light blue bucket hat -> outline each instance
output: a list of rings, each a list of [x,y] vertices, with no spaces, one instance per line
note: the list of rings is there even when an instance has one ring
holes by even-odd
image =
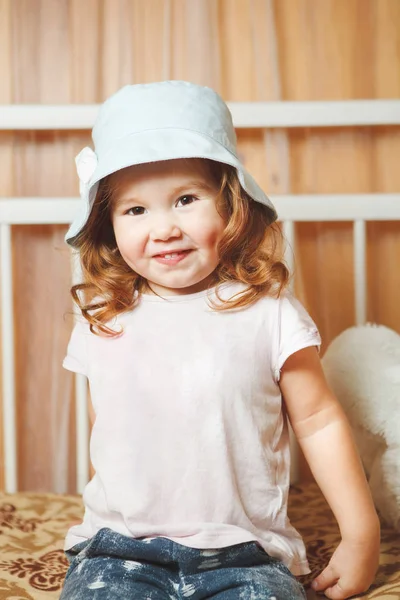
[[[71,244],[86,223],[95,199],[99,180],[121,169],[138,164],[182,158],[204,158],[234,166],[237,171],[240,184],[250,197],[270,208],[271,224],[278,217],[271,201],[244,167],[237,155],[236,136],[230,111],[220,96],[212,89],[183,81],[166,81],[147,84],[127,85],[107,99],[101,107],[92,132],[94,148],[85,147],[75,159],[80,183],[81,200],[79,210],[65,237],[66,242]]]

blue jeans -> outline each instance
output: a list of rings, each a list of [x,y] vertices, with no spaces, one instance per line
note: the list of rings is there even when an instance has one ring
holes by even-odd
[[[60,600],[203,600],[211,598],[217,600],[305,600],[306,596],[302,586],[280,560],[270,557],[257,542],[246,542],[218,549],[196,549],[184,546],[161,536],[148,540],[124,536],[104,527],[91,539],[76,545],[66,553],[70,563]]]

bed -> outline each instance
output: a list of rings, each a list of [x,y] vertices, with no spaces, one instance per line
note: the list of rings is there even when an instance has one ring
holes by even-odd
[[[78,202],[78,198],[1,198],[0,203],[0,236],[2,368],[3,432],[4,441],[5,491],[0,493],[0,599],[49,600],[58,599],[68,564],[62,549],[65,535],[70,524],[81,519],[83,507],[80,495],[89,477],[88,442],[87,388],[84,378],[78,375],[75,381],[76,413],[76,489],[77,495],[18,492],[17,477],[14,346],[13,331],[14,309],[12,283],[11,227],[15,224],[66,224],[71,221]],[[355,316],[357,325],[366,322],[366,288],[365,264],[366,246],[366,222],[372,220],[400,220],[400,194],[363,194],[353,195],[317,196],[313,195],[273,197],[289,243],[286,257],[289,266],[293,264],[292,250],[295,246],[295,221],[353,221],[354,227]],[[300,127],[348,125],[400,124],[400,101],[362,103],[299,103],[303,106],[280,106],[286,103],[272,103],[268,106],[239,105],[231,107],[237,127]],[[315,483],[292,483],[289,512],[292,521],[305,538],[312,574],[301,578],[307,589],[312,578],[323,569],[339,539],[339,532],[328,506]],[[94,117],[94,109],[78,107],[15,107],[0,118],[0,129],[57,129],[61,122],[66,129],[89,129]],[[400,538],[392,528],[383,525],[380,568],[375,582],[364,598],[400,600]],[[293,443],[294,463],[292,481],[297,482],[296,448]],[[79,265],[73,261],[73,279],[79,279]]]
[[[69,525],[82,517],[83,509],[81,497],[73,495],[37,494],[0,494],[0,599],[49,600],[56,600],[59,596],[63,580],[68,564],[62,549],[66,531]],[[329,557],[339,540],[339,533],[329,508],[315,483],[292,485],[290,499],[290,518],[305,538],[310,566],[312,574],[300,578],[307,588],[312,578],[327,564]],[[367,594],[362,597],[366,600],[378,599],[395,600],[400,599],[400,544],[398,536],[391,528],[383,526],[380,565],[376,580]],[[312,597],[309,589],[308,594]]]

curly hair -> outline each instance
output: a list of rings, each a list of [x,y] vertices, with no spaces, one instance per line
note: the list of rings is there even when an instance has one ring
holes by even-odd
[[[206,162],[211,175],[219,189],[216,201],[217,210],[227,223],[218,245],[219,262],[209,287],[216,285],[216,301],[209,299],[213,309],[219,311],[242,308],[255,302],[262,296],[269,295],[278,297],[287,284],[289,277],[288,269],[282,260],[282,234],[279,226],[271,221],[271,210],[266,206],[253,200],[242,188],[235,167],[206,159],[199,159]],[[146,280],[130,268],[120,254],[113,231],[111,214],[118,183],[108,175],[100,181],[92,210],[85,226],[70,243],[79,252],[84,282],[71,287],[71,295],[90,325],[91,333],[113,336],[120,335],[106,324],[119,314],[134,309],[139,295],[147,289]],[[228,300],[222,300],[219,294],[219,286],[228,282],[241,282],[247,285],[245,289]]]

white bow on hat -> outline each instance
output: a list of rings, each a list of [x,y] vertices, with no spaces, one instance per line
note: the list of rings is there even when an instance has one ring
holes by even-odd
[[[94,151],[88,147],[84,147],[75,158],[76,167],[79,179],[80,194],[83,199],[88,199],[89,189],[90,188],[89,183],[98,165],[98,158]]]

